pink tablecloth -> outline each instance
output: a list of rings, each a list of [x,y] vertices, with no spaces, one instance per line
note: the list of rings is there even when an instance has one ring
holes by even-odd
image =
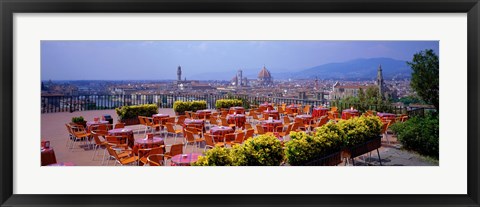
[[[221,126],[215,126],[217,127],[212,127],[210,130],[210,134],[215,135],[221,135],[215,137],[215,141],[223,141],[223,139],[226,134],[233,133],[235,132],[233,128],[229,127]]]
[[[262,122],[262,127],[264,128],[265,132],[274,132],[275,130],[278,126],[282,126],[282,121],[280,120],[267,120]]]
[[[327,114],[329,110],[326,108],[314,108],[312,114],[313,118],[316,118],[321,117],[327,115]]]
[[[203,119],[185,119],[184,124],[183,122],[183,127],[184,133],[185,135],[185,129],[188,127],[194,127],[204,132],[205,132],[205,123]]]
[[[312,116],[310,115],[298,115],[294,118],[297,119],[301,119],[304,124],[310,124],[311,120],[312,120]]]
[[[136,153],[138,152],[138,149],[144,149],[148,148],[159,147],[162,145],[164,145],[164,139],[160,137],[153,137],[153,139],[141,138],[135,139],[135,144],[133,148],[133,152]]]
[[[246,120],[246,116],[243,114],[230,114],[228,115],[227,116],[227,122],[230,124],[235,124],[235,126],[240,128],[244,128]]]
[[[133,130],[128,128],[116,128],[118,129],[113,129],[108,131],[108,135],[113,136],[127,136],[128,138],[128,145],[131,147],[133,147],[135,141],[134,138]]]
[[[176,155],[171,158],[171,165],[174,166],[190,166],[191,164],[192,163],[197,161],[200,155],[201,156],[203,155],[199,153],[190,153],[188,154],[180,154]]]
[[[197,110],[196,113],[199,119],[209,119],[210,116],[212,112],[211,110]]]

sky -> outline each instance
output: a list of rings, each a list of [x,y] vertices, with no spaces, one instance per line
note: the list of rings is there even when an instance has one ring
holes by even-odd
[[[328,63],[341,62],[362,58],[370,58],[385,57],[401,60],[410,61],[415,53],[427,49],[432,49],[439,55],[439,41],[41,41],[41,80],[153,80],[176,79],[177,66],[182,66],[182,77],[192,80],[198,77],[211,76],[213,80],[216,73],[233,73],[241,68],[246,73],[258,71],[264,66],[273,73],[297,71]]]

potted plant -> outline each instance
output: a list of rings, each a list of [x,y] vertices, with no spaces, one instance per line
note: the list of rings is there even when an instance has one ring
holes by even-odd
[[[313,135],[302,132],[291,132],[290,135],[291,140],[285,144],[285,154],[290,165],[306,165],[329,166],[341,163],[341,153],[342,145],[341,141],[343,133],[339,127],[333,123],[329,123],[317,129]]]
[[[352,163],[354,158],[366,153],[370,152],[381,147],[381,139],[380,132],[383,124],[378,116],[361,116],[348,120],[342,121],[337,124],[341,127],[345,135],[343,141],[344,146],[343,157],[346,158],[352,159]]]
[[[83,126],[85,129],[86,125],[86,121],[85,121],[83,116],[78,116],[80,117],[72,117],[71,122],[78,125]]]

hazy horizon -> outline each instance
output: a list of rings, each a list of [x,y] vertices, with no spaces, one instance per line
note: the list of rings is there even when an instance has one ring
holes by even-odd
[[[246,77],[256,74],[264,65],[273,73],[281,73],[298,71],[325,64],[343,62],[359,59],[388,58],[405,61],[410,61],[415,53],[425,49],[432,49],[439,55],[439,46],[438,41],[41,41],[41,81],[49,80],[62,81],[101,80],[112,81],[119,80],[142,81],[175,80],[177,67],[182,66],[182,80],[185,76],[189,80],[196,80],[196,77],[204,77],[213,78],[228,74],[234,75],[237,70],[242,69]]]

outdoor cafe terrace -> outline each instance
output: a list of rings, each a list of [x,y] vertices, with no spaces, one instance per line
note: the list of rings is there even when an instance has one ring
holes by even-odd
[[[223,112],[214,109],[194,112],[185,117],[176,115],[173,108],[158,108],[157,114],[150,117],[141,117],[140,123],[132,125],[117,124],[119,119],[116,111],[112,109],[100,110],[79,110],[50,113],[41,113],[42,165],[73,166],[110,166],[123,164],[128,165],[154,165],[159,164],[163,166],[189,165],[213,147],[218,146],[229,148],[237,144],[242,145],[248,138],[266,134],[276,137],[284,143],[290,140],[289,131],[304,131],[309,133],[328,122],[336,122],[343,119],[348,119],[363,115],[353,108],[321,107],[305,109],[306,105],[298,107],[294,104],[275,105],[260,104],[256,110],[251,110],[240,107],[233,107]],[[365,165],[404,165],[409,166],[432,165],[438,165],[416,154],[403,150],[393,134],[389,132],[388,127],[383,127],[381,142],[378,151],[374,150],[351,159],[342,159],[338,166]],[[403,121],[408,119],[408,115],[403,114],[384,113],[368,111],[370,116],[379,116],[382,120],[395,121]],[[83,116],[88,127],[83,128],[71,124],[72,117]],[[112,126],[101,118],[105,115],[110,115],[113,121]],[[117,138],[125,137],[125,141],[119,140],[113,141],[109,134]],[[44,149],[45,141],[49,142],[49,147]],[[162,156],[154,157],[155,153]],[[154,153],[152,150],[160,150]],[[339,110],[332,113],[335,109]]]

